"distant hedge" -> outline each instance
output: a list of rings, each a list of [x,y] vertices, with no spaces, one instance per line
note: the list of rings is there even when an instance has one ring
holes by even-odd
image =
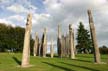
[[[108,54],[108,48],[99,48],[101,54]]]

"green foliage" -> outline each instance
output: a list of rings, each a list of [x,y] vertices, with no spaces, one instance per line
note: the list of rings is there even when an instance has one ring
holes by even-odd
[[[76,37],[77,41],[77,49],[79,49],[79,51],[84,51],[84,53],[88,53],[88,50],[92,49],[93,45],[92,47],[92,40],[91,40],[89,31],[85,29],[83,24],[82,23],[81,21],[79,24],[79,26],[77,30],[77,39]]]
[[[4,23],[0,23],[0,52],[3,52],[9,50],[9,51],[13,51],[17,52],[15,51],[21,52],[23,48],[24,36],[25,30],[26,29],[18,26],[17,27],[13,27],[9,25],[5,25]],[[31,41],[33,41],[32,37],[31,36]],[[33,46],[32,44],[31,46]]]
[[[27,68],[22,68],[18,65],[21,63],[21,59],[22,55],[21,53],[16,53],[12,54],[6,53],[0,53],[0,71],[108,71],[108,64],[94,64],[93,59],[94,61],[93,56],[93,54],[78,54],[76,57],[78,58],[73,60],[72,59],[66,58],[58,58],[56,57],[52,58],[46,57],[48,58],[36,57],[31,56],[30,59],[31,57],[30,62],[30,64],[34,66]],[[107,55],[102,55],[102,62],[107,62]]]

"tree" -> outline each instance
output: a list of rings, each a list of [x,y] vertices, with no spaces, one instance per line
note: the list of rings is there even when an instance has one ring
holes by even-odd
[[[77,30],[77,39],[76,37],[77,41],[77,48],[80,52],[83,51],[85,53],[89,53],[89,51],[88,50],[92,48],[92,41],[91,40],[89,31],[85,29],[83,24],[82,23],[81,21],[79,24],[79,26]]]
[[[24,37],[24,35],[25,29],[21,27],[15,26],[17,27],[12,27],[11,25],[7,25],[4,23],[0,23],[0,53],[1,51],[4,52],[8,50],[10,50],[14,52],[20,52],[18,51],[22,52],[23,43]]]

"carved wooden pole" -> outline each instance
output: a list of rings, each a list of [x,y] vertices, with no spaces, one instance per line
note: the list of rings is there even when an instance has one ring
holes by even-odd
[[[51,39],[50,51],[51,58],[53,58],[54,54],[54,50],[53,43],[53,39]]]
[[[62,57],[61,49],[62,45],[61,33],[60,26],[59,24],[58,27],[58,36],[57,41],[58,53],[58,57]]]
[[[22,62],[21,66],[24,67],[28,67],[29,66],[29,62],[30,52],[30,36],[32,24],[32,15],[30,14],[28,14],[26,26],[25,31],[24,43],[23,52],[22,58]]]
[[[67,54],[66,57],[69,57],[70,53],[70,49],[69,40],[69,35],[67,33],[66,38],[66,47],[67,51],[66,49]]]
[[[92,14],[91,10],[88,10],[88,15],[90,28],[91,34],[92,39],[94,48],[94,60],[96,63],[100,63],[101,62],[99,49],[98,46],[96,37],[96,33],[93,20]]]
[[[34,45],[34,53],[33,51],[35,57],[36,55],[37,57],[38,51],[39,41],[38,34],[37,32],[36,35]]]
[[[70,55],[71,59],[75,59],[74,46],[74,45],[73,32],[72,26],[73,25],[69,24],[69,37],[70,41],[69,39],[70,43],[70,47],[71,51]]]
[[[65,36],[63,34],[62,39],[62,52],[61,50],[62,54],[62,57],[65,57],[65,50],[66,52],[65,47]]]
[[[46,28],[44,29],[43,38],[43,44],[42,42],[43,46],[43,57],[47,57],[46,56],[47,45],[47,41],[46,32]]]
[[[73,41],[74,53],[77,54],[77,51],[75,45],[74,33],[74,28],[72,32],[73,32]]]
[[[41,56],[42,55],[41,52],[42,54],[41,49],[41,40],[39,43],[38,52],[38,56]]]

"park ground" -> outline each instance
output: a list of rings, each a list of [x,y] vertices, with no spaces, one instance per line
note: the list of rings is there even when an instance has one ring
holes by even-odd
[[[34,66],[27,68],[22,68],[20,67],[22,54],[20,53],[0,53],[0,71],[108,71],[108,64],[95,64],[93,61],[93,54],[80,54],[76,55],[76,59],[73,60],[68,58],[56,58],[58,57],[51,58],[49,57],[45,58],[39,57],[35,57],[31,56],[30,59],[30,64]],[[108,59],[108,55],[101,55],[102,62],[103,62],[107,63]]]

